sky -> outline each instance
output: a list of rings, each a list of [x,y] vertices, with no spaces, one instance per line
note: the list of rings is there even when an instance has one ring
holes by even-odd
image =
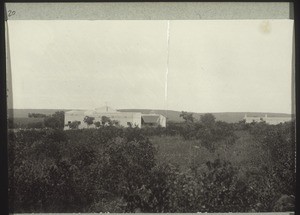
[[[291,113],[292,101],[292,50],[293,20],[225,20],[145,21],[109,21],[49,20],[43,21],[23,20],[9,20],[8,25],[12,87],[13,108],[50,109],[93,109],[107,104],[116,109],[162,109],[198,112],[264,112]]]

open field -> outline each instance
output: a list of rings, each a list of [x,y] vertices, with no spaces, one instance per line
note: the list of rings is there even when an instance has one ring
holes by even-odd
[[[45,120],[42,118],[32,118],[24,117],[20,117],[18,118],[14,118],[14,123],[19,124],[26,124],[33,123],[42,122]]]
[[[256,142],[254,141],[252,136],[246,131],[235,131],[237,138],[236,142],[229,144],[219,143],[220,145],[215,152],[210,152],[207,148],[203,147],[199,141],[195,140],[184,140],[184,138],[180,136],[154,136],[149,139],[154,144],[158,151],[157,156],[158,162],[173,163],[171,164],[178,165],[182,169],[188,169],[191,164],[195,163],[198,165],[205,165],[207,161],[213,161],[218,158],[231,162],[232,164],[241,168],[258,168],[262,162],[267,162],[268,160],[263,154]]]

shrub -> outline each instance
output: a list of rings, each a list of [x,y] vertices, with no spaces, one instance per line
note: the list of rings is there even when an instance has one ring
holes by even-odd
[[[50,116],[45,117],[44,120],[44,125],[49,128],[56,129],[60,129],[61,131],[64,127],[64,111],[58,111],[56,112]]]
[[[213,126],[207,126],[199,122],[170,123],[167,128],[124,128],[112,126],[104,126],[97,129],[62,130],[52,129],[30,130],[15,132],[9,132],[8,156],[9,160],[9,202],[14,206],[10,211],[15,213],[44,212],[173,212],[181,213],[186,212],[254,212],[291,210],[295,183],[295,124],[287,123],[274,126],[263,124],[251,124],[245,132],[249,132],[253,135],[264,155],[271,162],[265,162],[255,168],[249,169],[234,165],[227,160],[216,159],[206,162],[191,162],[187,168],[182,169],[169,163],[159,162],[156,159],[157,150],[149,140],[149,136],[170,135],[179,134],[195,140],[189,142],[206,143],[208,148],[216,148],[220,144],[235,138],[234,132],[234,125],[216,121]],[[182,137],[178,141],[185,141]]]

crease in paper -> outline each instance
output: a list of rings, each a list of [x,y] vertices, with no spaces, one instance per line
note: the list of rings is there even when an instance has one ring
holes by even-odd
[[[165,104],[166,118],[167,116],[167,111],[168,107],[167,103],[168,95],[168,81],[169,65],[169,53],[170,37],[170,20],[168,20],[167,23],[167,59],[166,66],[165,83]]]

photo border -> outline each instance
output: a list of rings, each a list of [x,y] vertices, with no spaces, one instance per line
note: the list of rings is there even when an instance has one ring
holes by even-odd
[[[258,1],[254,2],[244,1],[224,1],[220,2],[190,1],[124,1],[103,1],[91,0],[87,2],[83,1],[40,1],[36,0],[28,1],[16,1],[7,1],[1,2],[1,6],[0,19],[2,20],[2,24],[0,28],[1,38],[1,43],[0,66],[1,70],[0,75],[1,86],[0,95],[1,101],[0,124],[0,156],[1,160],[0,165],[0,185],[1,203],[0,214],[9,214],[8,195],[7,189],[8,187],[7,139],[7,91],[6,74],[7,66],[6,58],[5,23],[6,20],[16,20],[16,17],[8,17],[7,10],[10,8],[5,4],[19,4],[26,8],[26,3],[31,4],[40,4],[39,10],[28,11],[28,8],[24,10],[31,16],[25,18],[30,20],[49,19],[44,16],[50,14],[51,20],[58,19],[60,20],[66,17],[66,11],[73,16],[68,18],[74,19],[79,14],[88,16],[87,12],[82,8],[74,13],[68,9],[61,10],[62,4],[58,7],[56,7],[56,11],[52,9],[51,13],[45,13],[45,7],[50,3],[64,3],[67,8],[73,3],[92,4],[96,3],[111,4],[109,5],[118,4],[122,5],[134,3],[143,5],[146,7],[147,4],[174,3],[180,4],[181,3],[200,3],[215,4],[230,3],[232,12],[228,13],[225,19],[230,19],[230,13],[232,16],[232,20],[237,15],[236,11],[239,11],[243,8],[236,8],[231,5],[245,3],[253,4],[254,9],[247,11],[252,16],[246,19],[274,19],[274,17],[263,17],[258,16],[257,13],[264,12],[264,16],[269,12],[274,11],[274,7],[270,10],[271,7],[261,10],[257,9],[257,5],[262,5],[266,3],[290,3],[288,10],[289,10],[289,17],[286,19],[294,19],[295,39],[293,63],[294,70],[293,74],[295,79],[293,88],[295,89],[293,98],[295,98],[294,105],[293,104],[294,109],[293,113],[300,114],[299,103],[299,70],[300,66],[299,59],[300,54],[299,29],[299,4],[295,1]],[[182,16],[186,19],[200,19],[202,20],[209,19],[209,15],[203,15],[202,11],[199,15],[195,9],[194,12],[188,16]],[[121,18],[114,17],[117,19],[132,19],[132,16],[128,16],[128,12],[123,8],[116,10],[121,13]],[[152,17],[156,15],[147,9],[137,9],[145,12],[144,15],[148,15],[148,19],[156,20]],[[300,201],[299,193],[300,191],[300,183],[296,183],[296,203]],[[212,14],[216,14],[216,10],[221,9],[220,7],[204,8]],[[296,207],[295,214],[300,214],[300,208],[298,204],[295,204]],[[298,118],[296,117],[296,131],[300,130]],[[111,9],[110,15],[115,15],[117,11],[112,8]],[[296,132],[296,140],[300,139],[299,132]],[[297,171],[297,181],[299,181],[300,176],[299,171]],[[296,153],[299,153],[299,147],[296,143]],[[168,18],[171,19],[176,19],[174,14]],[[25,17],[19,17],[19,20],[24,20]],[[296,160],[298,170],[299,160]],[[246,15],[245,10],[240,14]],[[161,9],[160,13],[167,11]],[[178,12],[178,7],[173,10]],[[95,12],[88,11],[91,15]],[[260,214],[258,213],[247,213],[250,214]],[[217,19],[222,19],[219,15]],[[95,19],[95,17],[91,17],[91,19]],[[268,213],[272,215],[276,213]],[[179,17],[178,19],[184,19]]]

